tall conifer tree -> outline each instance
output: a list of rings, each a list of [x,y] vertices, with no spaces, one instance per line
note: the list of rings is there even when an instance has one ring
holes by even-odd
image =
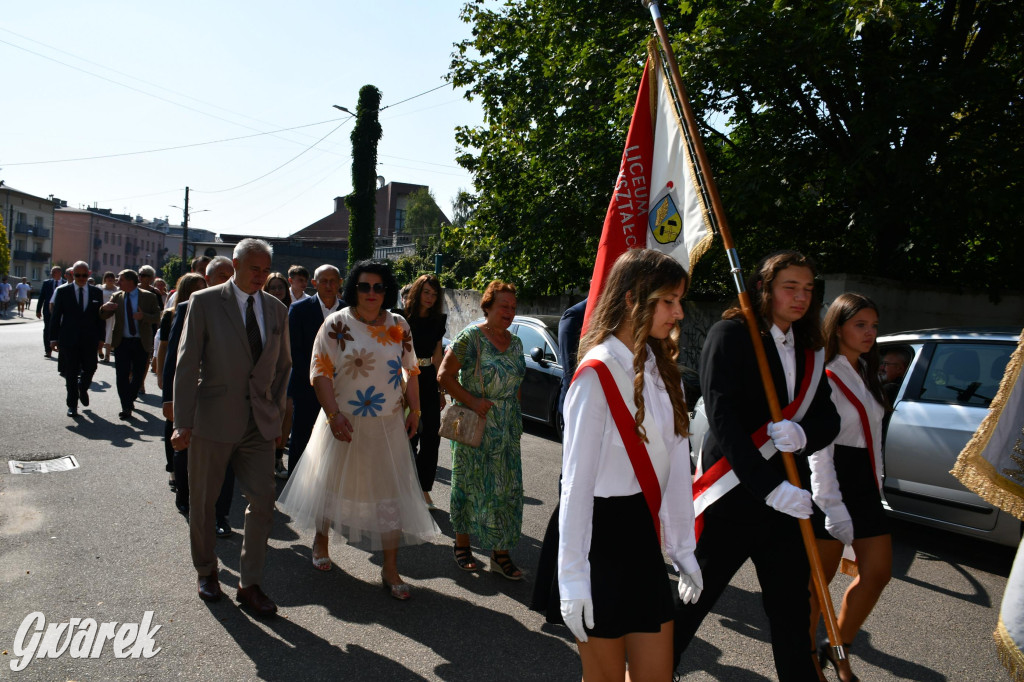
[[[350,137],[352,144],[352,193],[344,199],[349,212],[348,262],[350,268],[359,261],[372,257],[374,248],[377,145],[382,136],[382,129],[379,122],[381,93],[374,85],[365,85],[360,90],[356,113],[356,122]]]

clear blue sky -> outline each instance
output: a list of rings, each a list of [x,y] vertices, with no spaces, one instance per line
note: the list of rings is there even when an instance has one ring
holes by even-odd
[[[332,212],[334,197],[351,192],[350,132],[354,120],[331,106],[337,103],[354,111],[360,87],[370,83],[383,92],[381,119],[384,132],[379,148],[378,174],[387,180],[429,185],[442,209],[450,215],[450,203],[459,188],[471,189],[470,175],[456,165],[455,125],[481,123],[481,109],[448,86],[404,103],[398,102],[443,84],[456,42],[470,35],[470,27],[458,20],[462,0],[392,0],[388,2],[280,2],[225,0],[159,3],[58,1],[5,3],[0,19],[0,60],[3,75],[0,102],[0,176],[9,186],[41,196],[56,195],[72,206],[94,205],[148,218],[167,217],[180,224],[185,186],[191,186],[191,226],[221,232],[283,237]],[[282,133],[174,150],[84,161],[35,164],[26,163],[144,151],[239,137],[327,121],[331,122]],[[308,149],[304,154],[266,177],[251,183]]]

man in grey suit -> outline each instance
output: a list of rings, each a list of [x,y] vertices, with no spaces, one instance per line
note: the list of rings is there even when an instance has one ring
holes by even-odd
[[[260,616],[272,616],[278,608],[261,590],[267,542],[270,532],[276,494],[274,474],[274,442],[281,432],[291,362],[286,307],[276,297],[263,295],[261,289],[271,271],[272,249],[266,241],[246,238],[236,245],[233,254],[234,277],[227,283],[197,292],[190,297],[177,357],[173,394],[174,429],[171,440],[175,450],[188,450],[190,501],[190,538],[193,561],[197,571],[199,597],[211,602],[221,598],[215,549],[215,504],[229,461],[249,503],[245,517],[237,599]]]

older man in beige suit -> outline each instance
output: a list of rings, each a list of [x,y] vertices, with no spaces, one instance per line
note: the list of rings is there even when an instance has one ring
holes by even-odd
[[[233,251],[234,278],[226,283],[197,292],[190,298],[178,352],[173,395],[174,429],[171,442],[176,450],[188,449],[190,500],[190,538],[193,561],[198,573],[199,598],[213,602],[221,597],[215,548],[215,504],[229,461],[249,503],[245,517],[237,599],[260,616],[272,616],[278,608],[261,590],[267,541],[270,531],[275,500],[274,457],[275,439],[280,436],[291,364],[286,308],[276,297],[263,295],[261,289],[271,270],[272,249],[266,241],[244,238]]]

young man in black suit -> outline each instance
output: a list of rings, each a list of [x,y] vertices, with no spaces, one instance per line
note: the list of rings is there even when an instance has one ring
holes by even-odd
[[[700,382],[710,427],[701,454],[700,476],[694,486],[695,494],[708,486],[708,497],[696,501],[699,515],[704,501],[712,499],[698,520],[697,558],[705,584],[698,602],[678,605],[675,620],[675,652],[677,661],[731,579],[748,558],[755,563],[769,625],[778,680],[819,680],[812,657],[814,647],[809,636],[809,569],[797,519],[811,517],[811,493],[788,483],[779,451],[794,452],[798,468],[807,469],[806,456],[828,445],[837,435],[840,424],[824,371],[818,302],[814,293],[815,270],[811,261],[795,251],[782,251],[765,258],[747,282],[760,327],[759,342],[763,344],[785,419],[773,425],[748,328],[738,306],[728,309],[709,332],[701,355]]]
[[[288,395],[293,404],[292,426],[287,471],[277,471],[278,478],[287,478],[289,472],[293,470],[308,442],[320,408],[320,404],[310,382],[309,371],[312,355],[313,344],[319,330],[328,315],[344,307],[344,302],[337,297],[342,283],[339,270],[333,265],[325,264],[318,267],[314,273],[313,284],[317,294],[292,304],[288,312],[290,342],[293,371],[288,386]]]
[[[77,416],[78,403],[89,406],[88,390],[97,366],[98,352],[105,340],[105,323],[100,317],[100,308],[103,303],[102,290],[87,283],[90,272],[88,264],[79,260],[73,267],[73,283],[58,287],[50,322],[51,348],[59,351],[58,370],[65,379],[67,395],[67,416],[72,417]]]
[[[42,284],[40,294],[37,302],[36,317],[44,319],[43,338],[45,358],[51,357],[50,330],[51,313],[49,304],[56,289],[64,283],[62,275],[62,269],[58,266],[54,266],[51,270],[51,278]]]

